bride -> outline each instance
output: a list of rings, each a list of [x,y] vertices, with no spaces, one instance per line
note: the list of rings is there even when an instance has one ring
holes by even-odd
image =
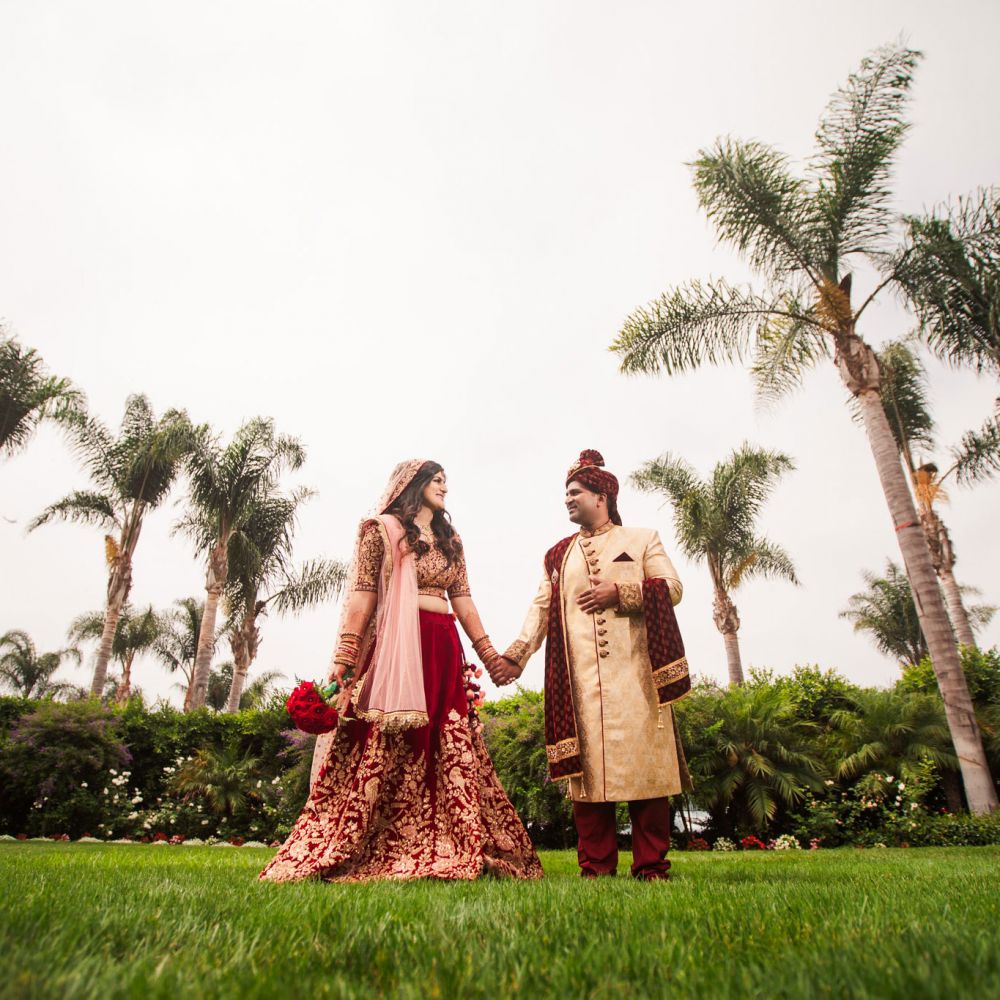
[[[398,464],[373,516],[361,522],[351,574],[351,591],[345,604],[331,674],[344,685],[342,722],[334,732],[318,737],[309,799],[288,838],[258,877],[265,880],[288,881],[317,876],[332,881],[433,878],[455,880],[476,878],[484,871],[524,879],[542,877],[542,868],[526,832],[499,781],[482,738],[470,725],[462,649],[455,624],[456,617],[486,667],[500,658],[484,630],[470,592],[462,543],[445,510],[447,481],[441,465],[420,459]]]

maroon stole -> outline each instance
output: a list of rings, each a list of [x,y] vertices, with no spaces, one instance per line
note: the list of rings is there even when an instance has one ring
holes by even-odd
[[[563,563],[569,548],[578,535],[574,534],[560,541],[545,554],[544,566],[552,585],[549,607],[545,661],[544,706],[546,754],[552,780],[582,776],[583,771],[565,640],[561,595]],[[659,705],[667,705],[690,691],[690,680],[683,644],[666,581],[661,579],[645,579],[642,586],[644,610],[650,665]]]

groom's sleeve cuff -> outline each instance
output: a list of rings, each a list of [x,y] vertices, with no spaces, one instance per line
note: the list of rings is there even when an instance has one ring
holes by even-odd
[[[619,602],[616,610],[622,614],[641,614],[644,609],[642,587],[641,583],[618,583]]]
[[[530,657],[530,650],[528,644],[522,641],[518,640],[512,643],[502,655],[516,663],[523,668]]]

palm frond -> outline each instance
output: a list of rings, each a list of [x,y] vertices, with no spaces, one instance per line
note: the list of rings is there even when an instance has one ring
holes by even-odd
[[[920,361],[907,344],[900,340],[885,344],[877,353],[881,379],[881,398],[884,411],[900,452],[905,454],[915,445],[923,445],[930,448],[934,445],[934,423],[929,404],[926,372]]]
[[[893,262],[892,277],[918,316],[920,337],[936,355],[956,365],[968,365],[979,371],[1000,372],[1000,196],[1000,188],[982,190],[953,206],[946,205],[923,217],[906,217],[907,235],[905,246]]]
[[[67,379],[48,375],[43,362],[36,350],[23,347],[16,338],[9,336],[0,327],[0,455],[13,455],[25,446],[40,422],[47,419],[63,422],[81,413],[85,407],[85,396]]]
[[[59,519],[97,526],[107,530],[116,529],[120,531],[122,527],[119,512],[115,510],[112,500],[109,496],[95,492],[83,491],[76,491],[48,506],[28,524],[28,532],[32,531],[54,519]]]
[[[714,224],[720,239],[733,245],[756,270],[773,277],[787,272],[814,271],[802,230],[808,215],[808,197],[803,183],[788,172],[786,156],[762,143],[723,139],[707,150],[702,150],[693,165],[694,183],[700,206]]]
[[[755,578],[771,579],[776,578],[784,579],[796,585],[800,583],[790,556],[779,546],[763,538],[755,538],[751,544],[747,552],[741,555],[740,559],[730,570],[727,579],[727,589],[735,590],[743,581]]]
[[[785,302],[788,312],[784,315],[777,315],[758,328],[754,349],[751,371],[758,400],[765,403],[774,401],[800,386],[806,373],[831,355],[829,337],[812,323],[806,323],[797,317],[810,315],[809,309],[790,293]]]
[[[742,361],[748,352],[754,333],[779,318],[786,317],[801,323],[811,323],[809,317],[788,313],[786,296],[780,295],[770,299],[757,294],[748,288],[739,288],[720,280],[705,282],[694,281],[662,296],[628,316],[610,349],[621,357],[620,369],[627,373],[653,373],[661,371],[672,374],[695,369],[703,364],[715,364],[735,360]]]
[[[1000,472],[1000,398],[997,398],[994,413],[978,431],[970,431],[963,436],[959,445],[950,452],[955,461],[955,470],[958,482],[964,486],[985,481]]]
[[[822,260],[826,278],[838,281],[837,264],[847,254],[872,251],[891,231],[889,182],[893,160],[909,127],[903,116],[920,53],[894,44],[879,49],[867,57],[830,100],[816,134],[817,151],[810,163],[810,171],[819,183],[813,203],[815,214],[811,227],[811,241]]]
[[[290,577],[285,585],[273,598],[275,608],[280,615],[289,612],[298,613],[307,608],[313,607],[338,595],[347,581],[348,568],[344,563],[333,560],[313,560],[303,564],[298,573]]]

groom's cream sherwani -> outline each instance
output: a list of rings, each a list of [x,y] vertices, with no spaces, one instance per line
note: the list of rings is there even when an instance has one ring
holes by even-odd
[[[671,706],[658,706],[647,645],[647,633],[643,613],[642,581],[651,577],[666,580],[673,605],[681,601],[681,583],[656,530],[617,526],[610,523],[595,532],[581,530],[567,550],[559,572],[572,692],[583,764],[583,778],[570,778],[570,792],[574,801],[617,802],[657,798],[680,793],[682,785]],[[553,580],[545,574],[519,636],[505,654],[524,666],[546,637]],[[620,597],[619,607],[594,614],[584,613],[577,604],[577,598],[590,587],[590,575],[617,584]]]

